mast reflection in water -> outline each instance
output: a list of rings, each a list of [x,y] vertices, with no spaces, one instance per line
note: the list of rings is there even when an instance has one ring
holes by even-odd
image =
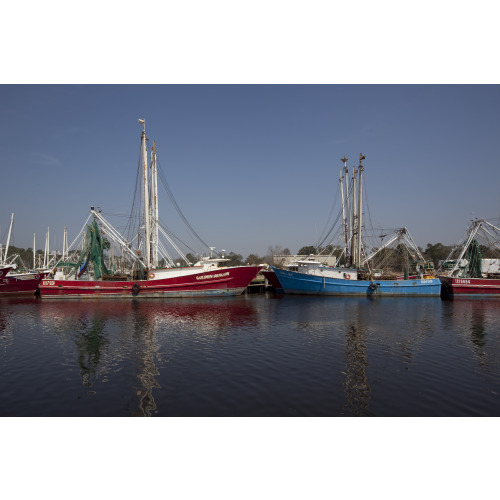
[[[500,335],[495,325],[500,311],[500,300],[465,300],[445,301],[435,298],[390,298],[384,299],[278,296],[257,294],[226,299],[198,299],[78,301],[38,301],[34,299],[5,299],[0,302],[0,415],[5,416],[409,416],[500,415]]]

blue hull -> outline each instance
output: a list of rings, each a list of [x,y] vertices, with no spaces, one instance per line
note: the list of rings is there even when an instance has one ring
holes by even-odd
[[[384,280],[352,280],[323,277],[279,269],[272,267],[283,288],[285,293],[294,294],[355,296],[434,296],[439,297],[441,292],[441,283],[438,278],[430,279]]]

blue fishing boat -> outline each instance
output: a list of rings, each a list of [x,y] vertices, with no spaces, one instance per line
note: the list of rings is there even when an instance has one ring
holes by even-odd
[[[423,278],[401,279],[376,279],[359,279],[358,269],[342,268],[332,268],[322,265],[318,262],[302,262],[297,262],[301,267],[301,271],[294,271],[272,267],[284,291],[289,294],[371,296],[440,296],[441,286],[440,279],[430,276]]]
[[[434,275],[432,264],[426,261],[406,228],[397,229],[383,245],[372,245],[371,252],[363,242],[362,236],[363,224],[363,202],[362,179],[364,169],[362,161],[366,158],[361,154],[357,171],[354,167],[351,179],[347,165],[347,158],[343,158],[345,175],[340,177],[341,212],[334,225],[340,222],[341,229],[337,234],[341,236],[342,246],[327,245],[331,250],[343,248],[335,268],[324,264],[318,256],[298,260],[283,269],[271,266],[285,293],[294,294],[356,296],[434,296],[439,297],[441,292],[441,280]],[[332,234],[336,234],[333,227],[326,232],[328,238]],[[392,264],[388,264],[388,259],[392,259]],[[325,238],[317,247],[324,243]],[[389,236],[384,233],[383,238]]]

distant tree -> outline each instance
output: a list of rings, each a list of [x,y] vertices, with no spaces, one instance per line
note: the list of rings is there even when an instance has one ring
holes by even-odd
[[[257,265],[263,262],[263,258],[260,257],[256,254],[251,254],[247,257],[246,262],[247,263],[251,265]]]
[[[263,260],[263,261],[269,265],[278,266],[278,267],[283,265],[285,259],[282,256],[286,255],[282,247],[278,245],[274,246],[269,246],[268,251],[266,255]]]
[[[493,247],[488,247],[484,245],[479,245],[480,253],[481,251],[482,258],[491,258],[498,259],[499,257],[499,250]]]
[[[230,260],[227,263],[228,266],[236,266],[243,265],[243,259],[242,255],[233,252],[229,252],[226,256],[226,258]]]
[[[315,254],[316,252],[316,247],[311,245],[309,246],[305,246],[300,249],[299,248],[298,255],[306,255]]]
[[[14,262],[19,268],[25,270],[31,268],[33,265],[33,252],[31,248],[25,249],[18,247],[10,245],[8,251],[7,260],[11,261],[14,256],[17,256]],[[5,247],[1,250],[5,251]]]
[[[342,247],[336,246],[330,244],[325,247],[319,247],[317,250],[317,254],[322,255],[334,255],[338,257],[342,252],[343,251]]]
[[[200,260],[196,257],[196,256],[191,253],[187,253],[186,255],[186,259],[192,264],[194,264]]]
[[[283,251],[283,255],[289,255],[287,256],[291,255],[291,253],[289,249],[287,248],[286,247]]]
[[[435,268],[437,268],[439,264],[439,261],[446,259],[452,250],[452,246],[446,246],[441,243],[432,244],[428,243],[423,255],[425,259],[433,262]]]

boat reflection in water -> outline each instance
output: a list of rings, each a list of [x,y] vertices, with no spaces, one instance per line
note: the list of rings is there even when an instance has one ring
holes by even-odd
[[[497,326],[500,300],[438,300],[426,297],[383,300],[357,297],[302,297],[251,294],[227,299],[216,298],[97,301],[56,300],[52,301],[18,299],[3,302],[0,311],[0,415],[7,416],[400,416],[500,416],[500,338]]]
[[[496,323],[500,314],[500,301],[496,298],[471,298],[461,297],[460,300],[443,301],[443,325],[448,325],[449,328],[456,332],[460,339],[464,342],[464,346],[472,350],[476,359],[480,361],[481,366],[485,366],[490,363],[496,363],[500,356],[497,339],[491,336],[491,325]]]
[[[367,357],[367,350],[365,334],[365,329],[359,324],[352,323],[346,328],[345,357],[345,371],[342,372],[344,376],[343,383],[346,401],[342,410],[342,415],[365,416],[369,416],[370,388],[366,371],[368,366]]]
[[[101,301],[92,299],[84,301],[58,300],[40,304],[40,317],[43,328],[57,337],[61,345],[65,346],[66,364],[77,362],[80,372],[81,382],[86,391],[78,399],[95,395],[97,391],[107,393],[105,386],[111,377],[122,377],[120,385],[124,385],[131,397],[126,407],[127,413],[133,416],[152,416],[157,409],[153,389],[163,389],[158,380],[160,374],[159,367],[180,352],[186,335],[204,339],[207,344],[224,339],[228,329],[237,325],[256,324],[256,313],[253,307],[244,301],[227,306],[222,299],[193,299],[158,301]],[[175,332],[184,338],[177,346]],[[74,349],[70,347],[72,342],[76,348],[76,361]]]

